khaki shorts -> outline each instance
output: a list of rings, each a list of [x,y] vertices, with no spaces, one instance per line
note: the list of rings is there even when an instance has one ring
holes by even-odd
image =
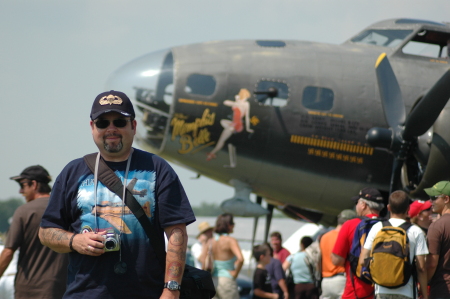
[[[239,299],[238,287],[236,282],[234,279],[226,277],[213,277],[213,281],[216,288],[216,296],[212,299]]]

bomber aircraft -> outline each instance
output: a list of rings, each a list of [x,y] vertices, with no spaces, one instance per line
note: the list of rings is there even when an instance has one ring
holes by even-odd
[[[367,186],[378,188],[386,195],[392,190],[404,189],[414,198],[425,197],[424,188],[432,186],[437,181],[450,178],[450,110],[447,104],[450,94],[449,56],[450,48],[450,24],[411,19],[392,19],[375,23],[339,45],[289,40],[255,40],[217,41],[174,47],[145,55],[126,64],[113,73],[107,82],[108,88],[122,91],[129,95],[137,108],[138,131],[136,138],[140,146],[197,173],[234,187],[236,191],[234,198],[222,202],[222,208],[239,216],[258,216],[269,212],[249,200],[250,193],[256,194],[258,205],[264,198],[271,213],[274,206],[295,219],[304,219],[317,223],[331,224],[341,210],[352,206],[351,197]]]

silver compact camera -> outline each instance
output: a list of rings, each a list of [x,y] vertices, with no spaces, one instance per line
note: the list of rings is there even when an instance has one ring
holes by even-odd
[[[116,234],[113,229],[111,229],[107,231],[106,235],[103,235],[104,239],[103,243],[105,247],[104,248],[105,252],[118,251],[120,248],[120,235]]]

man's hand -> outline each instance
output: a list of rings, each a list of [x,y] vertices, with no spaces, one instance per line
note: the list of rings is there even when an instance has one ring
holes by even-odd
[[[81,254],[89,255],[94,256],[98,256],[104,253],[103,237],[106,233],[106,231],[98,233],[90,232],[81,234],[77,234],[73,237],[72,242],[72,248]],[[41,227],[39,231],[39,237],[43,245],[46,246],[59,253],[67,253],[71,252],[70,245],[70,240],[74,233],[57,228],[43,228]]]
[[[74,250],[81,254],[93,256],[99,256],[105,253],[103,241],[104,241],[104,235],[106,235],[106,231],[97,233],[89,232],[75,235],[72,242],[72,246]]]

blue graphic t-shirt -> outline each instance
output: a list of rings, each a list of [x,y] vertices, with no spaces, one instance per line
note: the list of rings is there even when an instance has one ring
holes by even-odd
[[[120,251],[106,252],[98,257],[83,255],[76,252],[70,253],[70,262],[68,272],[68,284],[65,298],[159,298],[163,288],[164,272],[149,241],[145,232],[135,216],[116,194],[110,191],[99,181],[97,187],[97,202],[94,201],[94,176],[82,158],[69,162],[56,180],[51,193],[50,201],[41,223],[41,227],[53,227],[80,233],[92,231],[113,231],[120,236]],[[156,228],[159,235],[163,236],[164,227],[182,223],[190,224],[196,220],[183,188],[175,172],[166,161],[156,155],[135,149],[132,155],[127,181],[127,185],[136,199],[140,203],[151,222]],[[127,161],[122,162],[107,162],[108,166],[120,177],[123,183]],[[127,264],[127,272],[121,275],[114,272],[114,266],[120,259]]]

